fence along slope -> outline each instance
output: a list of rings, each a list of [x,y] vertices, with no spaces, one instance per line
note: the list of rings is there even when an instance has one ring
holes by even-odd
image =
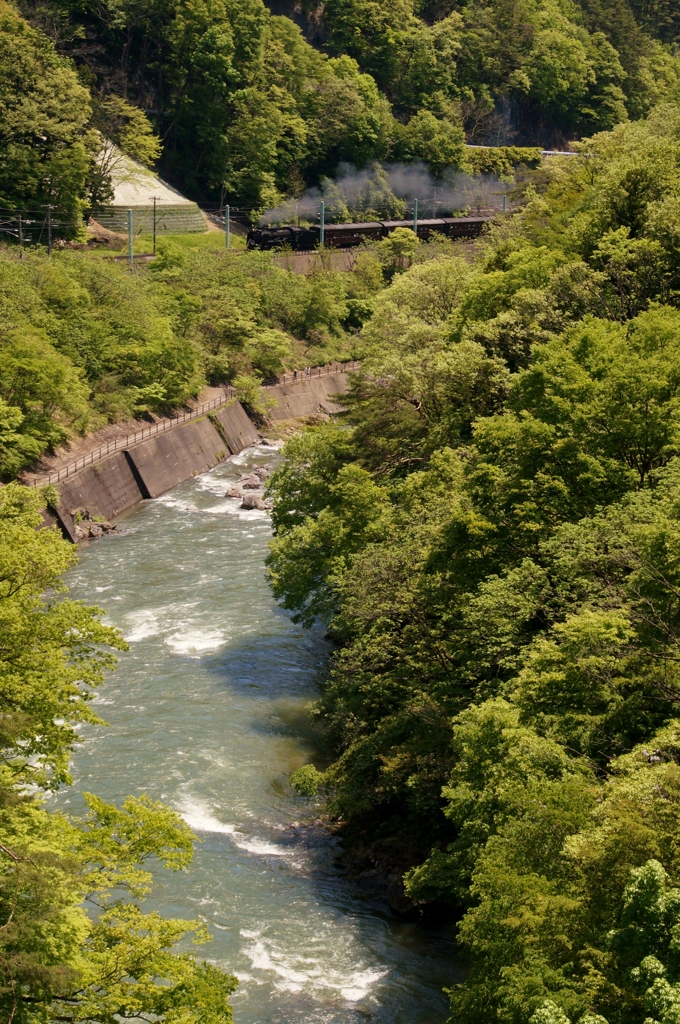
[[[216,409],[220,408],[237,397],[235,389],[226,385],[223,395],[202,404],[191,410],[160,420],[141,430],[98,446],[65,466],[58,469],[34,476],[31,482],[31,486],[41,486],[60,483],[84,469],[99,462],[118,451],[128,450],[156,435],[164,433],[192,420],[197,419]],[[338,362],[321,367],[313,368],[307,377],[306,371],[297,371],[264,381],[262,385],[263,390],[268,391],[286,384],[301,383],[306,380],[336,373],[349,372],[358,366],[358,362],[353,360],[343,363]]]

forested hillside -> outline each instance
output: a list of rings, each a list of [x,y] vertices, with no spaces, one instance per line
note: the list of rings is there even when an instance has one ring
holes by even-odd
[[[375,161],[424,161],[439,175],[467,167],[463,142],[558,145],[646,114],[655,104],[678,95],[680,64],[675,52],[680,23],[674,4],[615,0],[491,0],[414,2],[410,0],[329,0],[325,4],[282,5],[292,17],[272,15],[261,0],[137,0],[92,4],[85,0],[21,0],[21,16],[4,0],[0,18],[0,139],[3,151],[0,179],[0,201],[11,208],[52,204],[68,213],[100,201],[106,192],[94,162],[101,132],[143,163],[158,161],[162,174],[193,199],[215,204],[227,201],[255,214],[333,174],[342,160],[360,167]]]
[[[678,663],[678,546],[680,534],[680,205],[680,107],[665,104],[643,121],[618,126],[583,143],[584,158],[551,162],[540,193],[530,189],[522,212],[493,229],[477,262],[462,260],[454,247],[399,274],[376,297],[360,338],[361,370],[352,380],[346,423],[308,429],[287,444],[285,464],[272,479],[274,538],[268,567],[275,594],[303,623],[324,619],[338,647],[315,713],[335,748],[335,761],[323,774],[309,765],[293,778],[302,793],[321,787],[353,856],[402,874],[412,912],[445,907],[460,920],[460,940],[472,958],[469,978],[451,992],[453,1023],[672,1024],[680,1008],[679,915],[680,737]]]
[[[174,409],[199,392],[203,384],[231,381],[245,388],[286,368],[322,363],[350,355],[353,335],[346,322],[351,313],[342,274],[322,271],[308,279],[275,266],[269,253],[226,253],[221,249],[185,249],[166,241],[148,270],[132,275],[120,265],[87,253],[64,251],[49,258],[43,253],[31,253],[21,260],[15,250],[0,253],[0,477],[10,478],[41,454],[78,434],[110,422]]]

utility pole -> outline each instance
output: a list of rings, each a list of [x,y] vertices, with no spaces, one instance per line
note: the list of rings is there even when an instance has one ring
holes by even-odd
[[[132,222],[132,209],[127,209],[127,222],[128,244],[128,260],[130,271],[133,267],[133,245]]]
[[[160,198],[155,196],[153,198],[153,254],[156,255],[156,239],[157,217],[157,204]]]
[[[322,199],[320,202],[320,248],[324,248],[325,238],[325,204]]]
[[[507,209],[507,198],[506,194],[503,194],[503,203],[502,207],[504,213]]]
[[[18,237],[20,249],[20,257],[22,260],[24,256],[23,247],[23,230],[22,217],[19,212],[18,219]]]
[[[48,257],[52,252],[52,223],[51,216],[52,206],[48,204],[47,209],[47,226],[48,248]]]
[[[417,239],[418,231],[418,200],[417,197],[414,201],[413,229],[414,233]]]
[[[230,206],[228,203],[225,207],[225,245],[226,249],[230,249]]]

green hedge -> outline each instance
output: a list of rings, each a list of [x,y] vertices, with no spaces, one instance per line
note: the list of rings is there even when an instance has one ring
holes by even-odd
[[[531,167],[537,167],[541,161],[541,149],[537,147],[525,147],[504,146],[500,147],[477,148],[473,147],[466,147],[466,159],[471,168],[473,174],[495,174],[502,178],[512,178],[517,167],[521,164]]]

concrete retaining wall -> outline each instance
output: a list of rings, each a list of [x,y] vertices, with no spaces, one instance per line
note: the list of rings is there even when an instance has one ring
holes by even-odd
[[[78,542],[77,541],[74,530],[75,523],[72,516],[64,512],[55,512],[43,510],[41,514],[43,524],[41,528],[45,528],[58,527],[64,537],[74,543]]]
[[[234,401],[216,411],[214,415],[218,421],[227,443],[232,454],[237,454],[247,447],[258,442],[258,432],[249,418],[240,402]]]
[[[352,270],[356,261],[357,251],[349,248],[349,250],[326,250],[322,257],[318,252],[285,253],[274,258],[274,263],[279,266],[294,273],[306,275],[328,269],[339,271],[348,271]]]
[[[125,453],[121,451],[116,453],[103,462],[87,468],[60,485],[60,505],[55,514],[55,518],[64,533],[70,540],[74,541],[74,514],[77,509],[86,508],[108,520],[138,503],[143,498],[137,481]]]
[[[147,498],[157,497],[187,479],[213,468],[231,453],[224,441],[209,419],[203,418],[183,425],[165,434],[158,435],[130,450],[120,451],[103,461],[80,472],[59,486],[60,508],[43,516],[46,525],[58,525],[68,539],[75,542],[74,513],[79,509],[87,509],[94,515],[100,515],[109,520]],[[240,413],[250,426],[252,437],[246,444],[256,443],[257,433],[239,404]],[[240,451],[246,445],[240,445],[232,453]]]
[[[124,453],[137,482],[142,498],[155,498],[195,475],[213,468],[230,454],[212,422],[207,417],[184,424],[164,434],[160,434]]]
[[[218,427],[207,417],[191,421],[155,436],[130,449],[117,452],[99,463],[85,469],[59,485],[60,504],[57,510],[44,516],[46,525],[56,523],[70,540],[75,541],[74,514],[77,509],[86,509],[109,520],[144,499],[157,497],[190,478],[213,468],[231,454],[236,454],[258,441],[258,433],[239,401],[234,401],[211,414],[218,421]],[[331,397],[344,393],[348,375],[339,372],[314,378],[301,377],[298,381],[265,389],[278,401],[270,415],[273,420],[303,418],[324,410],[330,413],[341,409]]]
[[[341,406],[329,399],[329,396],[342,394],[346,391],[347,381],[347,374],[339,372],[321,377],[302,378],[296,382],[267,388],[267,393],[276,399],[277,405],[268,415],[271,420],[281,420],[307,417],[322,411],[331,413],[341,411]]]

